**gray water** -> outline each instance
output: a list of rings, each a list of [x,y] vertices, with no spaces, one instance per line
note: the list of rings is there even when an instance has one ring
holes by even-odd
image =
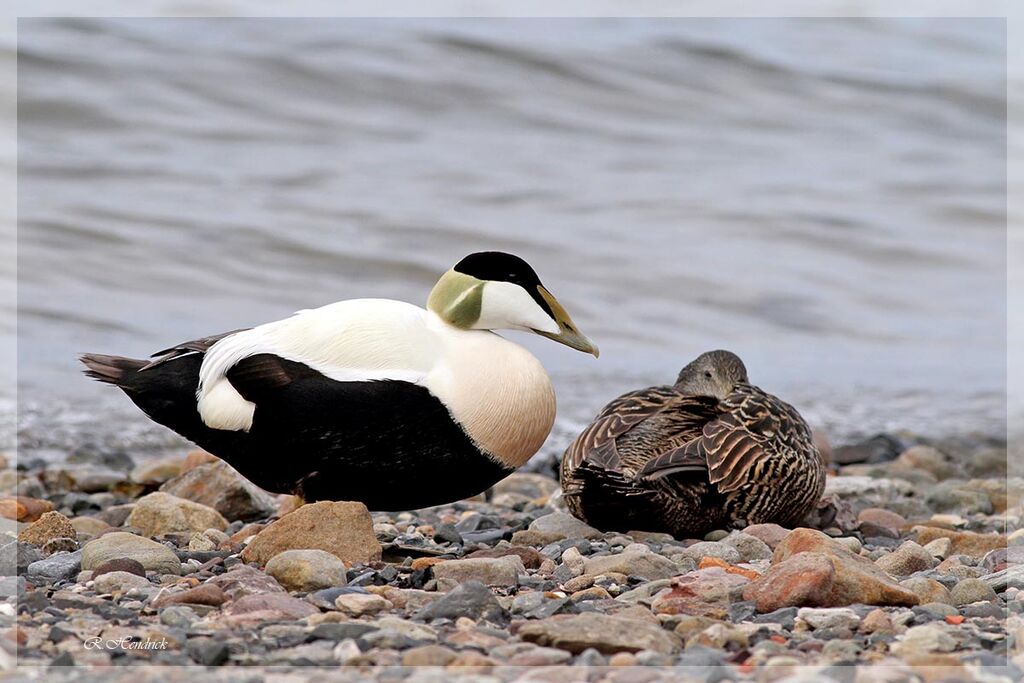
[[[80,376],[74,354],[95,351],[142,357],[174,342],[279,318],[297,310],[352,297],[387,297],[422,303],[437,276],[471,250],[500,249],[523,255],[602,350],[600,361],[528,335],[511,334],[540,356],[556,383],[561,416],[546,450],[559,450],[605,401],[630,388],[669,381],[686,361],[707,348],[727,347],[745,358],[753,381],[790,400],[838,439],[882,429],[998,434],[1005,429],[1006,351],[1005,178],[1005,30],[995,20],[457,20],[143,20],[23,19],[19,24],[19,399],[23,448],[58,454],[85,441],[146,451],[176,443],[114,391]]]

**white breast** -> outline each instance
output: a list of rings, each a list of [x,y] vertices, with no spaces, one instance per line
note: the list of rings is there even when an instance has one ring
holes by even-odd
[[[206,354],[200,370],[198,408],[204,423],[213,428],[245,431],[251,428],[255,405],[243,398],[226,379],[227,371],[244,357],[267,352],[307,365],[333,379],[343,381],[394,379],[420,384],[441,400],[478,446],[508,467],[519,467],[540,448],[552,427],[555,411],[554,391],[541,364],[525,349],[493,333],[479,330],[460,330],[445,323],[433,313],[407,303],[380,299],[363,299],[340,302],[317,309],[302,311],[291,317],[234,334],[215,344]]]

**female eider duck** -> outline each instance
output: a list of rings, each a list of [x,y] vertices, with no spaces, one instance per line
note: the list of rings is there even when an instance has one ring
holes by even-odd
[[[541,363],[524,348],[492,332],[497,329],[531,331],[597,357],[599,349],[577,329],[567,312],[541,283],[532,267],[516,256],[495,251],[470,254],[442,276],[429,295],[426,310],[404,302],[379,299],[348,300],[301,312],[282,320],[180,344],[155,354],[152,361],[94,354],[81,356],[90,377],[120,387],[146,414],[224,460],[257,485],[272,492],[294,493],[307,500],[353,500],[378,510],[412,509],[451,502],[480,493],[521,466],[540,448],[552,428],[556,395]]]
[[[598,528],[621,531],[638,530],[667,532],[678,538],[701,537],[711,530],[756,523],[797,524],[818,503],[825,485],[825,469],[806,423],[794,408],[748,382],[746,367],[736,355],[722,350],[704,353],[682,369],[674,386],[659,386],[627,393],[608,404],[566,451],[560,468],[565,503],[572,514]]]

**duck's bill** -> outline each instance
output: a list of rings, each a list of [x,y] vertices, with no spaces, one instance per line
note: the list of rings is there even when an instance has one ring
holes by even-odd
[[[577,350],[592,354],[595,358],[599,357],[599,350],[596,344],[580,332],[564,308],[547,289],[540,285],[538,289],[541,295],[548,304],[559,329],[556,333],[534,330],[538,334]]]

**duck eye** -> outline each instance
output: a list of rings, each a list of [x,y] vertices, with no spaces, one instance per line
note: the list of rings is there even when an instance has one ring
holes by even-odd
[[[705,371],[704,374],[705,377],[709,379],[712,378],[712,373],[709,371]]]

